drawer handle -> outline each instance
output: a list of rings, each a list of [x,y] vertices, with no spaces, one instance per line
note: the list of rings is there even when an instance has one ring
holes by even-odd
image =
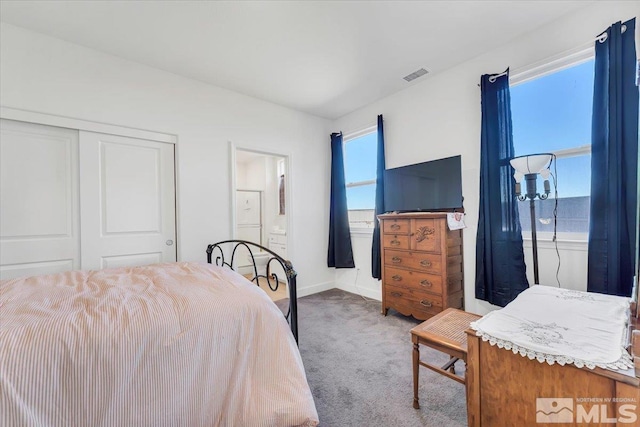
[[[421,266],[426,267],[431,267],[432,265],[432,263],[428,260],[421,260],[420,263]]]
[[[400,225],[393,223],[390,227],[390,229],[394,230],[398,230],[402,227]]]
[[[420,283],[422,286],[430,288],[433,286],[431,282],[430,281],[425,279],[426,280],[422,280]]]
[[[392,263],[399,264],[397,263],[401,263],[402,259],[399,257],[395,256],[391,259],[392,261]]]
[[[401,242],[398,240],[393,240],[389,243],[393,246],[399,246]]]
[[[432,303],[429,301],[425,300],[421,300],[420,303],[422,305],[426,307],[432,307]]]
[[[394,275],[393,277],[392,275],[392,279],[395,281],[400,281],[402,280],[402,276],[398,275]]]
[[[393,292],[390,294],[394,297],[401,297],[402,295],[402,293],[398,292]]]

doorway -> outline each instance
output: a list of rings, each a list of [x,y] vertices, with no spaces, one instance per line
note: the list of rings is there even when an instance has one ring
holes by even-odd
[[[234,174],[231,206],[235,208],[233,214],[233,238],[254,242],[274,252],[285,259],[289,260],[290,209],[288,185],[289,179],[288,173],[289,159],[286,155],[262,152],[236,147],[232,152],[234,160],[233,169]],[[269,264],[269,274],[276,274],[280,282],[277,291],[272,291],[266,283],[259,283],[260,287],[267,292],[273,300],[288,298],[288,292],[285,285],[286,280],[284,271],[277,262]],[[266,253],[255,255],[259,274],[266,274],[266,263],[270,256]],[[238,261],[239,267],[251,265],[242,254]]]

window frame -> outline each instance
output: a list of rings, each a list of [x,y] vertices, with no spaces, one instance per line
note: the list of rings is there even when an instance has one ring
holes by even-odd
[[[347,134],[343,134],[343,143],[342,145],[344,158],[346,159],[346,147],[349,142],[373,133],[377,133],[377,123],[376,125],[368,126],[357,131],[354,131]],[[355,222],[349,221],[350,231],[355,234],[369,234],[373,232],[375,221],[375,206],[374,209],[374,217],[371,221],[366,223],[366,227],[362,222]],[[362,186],[376,184],[377,180],[376,178],[369,180],[351,182],[346,182],[345,186],[347,189]],[[365,210],[368,211],[371,209],[348,209],[348,212],[361,211]],[[345,163],[345,179],[347,172]]]
[[[509,87],[511,88],[581,64],[595,59],[595,50],[594,45],[590,47],[559,55],[533,64],[523,69],[518,70],[510,75]],[[548,152],[555,155],[555,160],[566,158],[577,157],[591,154],[591,143]],[[586,244],[588,240],[588,233],[566,232],[559,231],[556,234],[557,241],[572,244]],[[537,242],[553,242],[553,232],[545,232],[537,231]],[[531,231],[522,231],[522,237],[526,247],[531,247]]]

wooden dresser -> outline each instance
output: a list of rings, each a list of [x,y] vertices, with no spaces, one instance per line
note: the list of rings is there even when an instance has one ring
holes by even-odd
[[[449,307],[464,309],[463,279],[462,230],[450,231],[447,225],[446,213],[404,213],[402,214],[385,214],[377,216],[381,223],[382,281],[382,312],[385,316],[390,307],[405,315],[410,315],[418,319],[425,320]]]

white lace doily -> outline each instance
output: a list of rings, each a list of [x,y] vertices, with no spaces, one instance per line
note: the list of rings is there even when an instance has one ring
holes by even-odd
[[[513,301],[504,308],[490,313],[477,321],[471,323],[471,328],[476,331],[476,335],[493,345],[542,363],[565,365],[572,364],[579,368],[586,367],[592,369],[596,367],[615,370],[633,368],[632,358],[625,349],[628,343],[628,321],[629,299],[620,297],[562,289],[538,285],[524,291]]]

